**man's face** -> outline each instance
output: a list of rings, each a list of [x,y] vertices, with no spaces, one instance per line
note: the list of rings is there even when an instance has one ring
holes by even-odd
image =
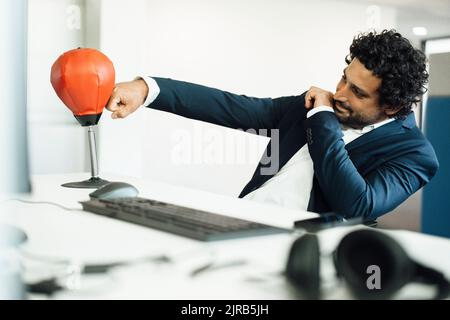
[[[382,80],[374,75],[370,70],[366,69],[364,65],[355,57],[350,64],[344,70],[343,75],[337,86],[334,97],[335,101],[333,108],[337,117],[341,123],[350,127],[360,129],[366,126],[383,120],[387,118],[385,112],[380,108],[378,90],[381,84]]]

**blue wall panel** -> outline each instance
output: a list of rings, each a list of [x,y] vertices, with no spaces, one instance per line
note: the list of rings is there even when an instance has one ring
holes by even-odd
[[[425,135],[432,144],[436,152],[440,166],[436,175],[429,184],[424,187],[422,202],[422,232],[440,236],[450,237],[450,97],[429,97],[427,104],[425,120]]]

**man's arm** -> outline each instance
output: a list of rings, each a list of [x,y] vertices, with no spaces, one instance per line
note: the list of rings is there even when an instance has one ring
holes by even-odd
[[[153,78],[160,88],[160,92],[156,99],[148,107],[169,112],[192,119],[204,121],[215,124],[232,128],[247,130],[248,129],[272,129],[276,127],[280,117],[276,106],[271,98],[256,98],[243,95],[239,95],[197,84],[169,79],[161,78]]]
[[[392,210],[404,201],[411,195],[427,183],[435,173],[437,169],[437,164],[430,155],[434,153],[429,146],[420,146],[396,159],[390,160],[363,177],[358,171],[349,157],[342,138],[343,134],[338,120],[334,113],[328,112],[320,112],[305,120],[306,130],[310,132],[311,138],[308,142],[309,151],[314,164],[315,175],[326,198],[333,211],[346,217],[362,216],[370,220],[374,219]]]
[[[232,128],[247,130],[248,129],[276,129],[281,118],[285,113],[287,108],[293,107],[296,103],[302,101],[301,96],[275,99],[267,98],[256,98],[235,94],[196,84],[164,78],[153,78],[158,87],[159,92],[148,107],[172,113],[189,118],[208,122]],[[144,80],[140,79],[130,82],[117,84],[106,108],[113,112],[112,118],[124,118],[142,105],[152,93]]]

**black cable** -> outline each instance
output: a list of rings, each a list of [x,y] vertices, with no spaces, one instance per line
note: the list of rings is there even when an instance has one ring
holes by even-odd
[[[55,206],[64,210],[69,211],[75,211],[84,212],[82,209],[70,208],[64,206],[57,203],[45,201],[33,201],[14,198],[13,198],[11,199],[7,199],[1,202],[0,203],[4,203],[10,201],[15,201],[24,203],[29,204],[43,204]]]
[[[162,255],[149,256],[145,256],[132,259],[115,261],[105,263],[85,264],[80,264],[82,274],[99,274],[108,272],[110,269],[121,266],[130,265],[138,263],[149,262],[160,264],[167,263],[172,263],[173,259],[166,255],[162,254]],[[20,251],[21,255],[26,259],[27,259],[43,263],[56,264],[60,264],[69,266],[73,264],[70,260],[66,258],[52,257],[39,255],[25,251]]]
[[[30,283],[26,284],[26,289],[27,293],[29,293],[51,295],[58,291],[64,290],[65,288],[57,283],[57,278],[51,278],[43,280],[34,283]]]

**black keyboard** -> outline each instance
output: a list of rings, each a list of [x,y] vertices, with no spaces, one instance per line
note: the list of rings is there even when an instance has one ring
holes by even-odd
[[[81,202],[83,210],[109,217],[187,237],[204,241],[208,241],[221,240],[252,236],[291,232],[291,230],[279,228],[263,224],[213,213],[180,206],[158,201],[137,197],[131,198],[119,198],[110,200],[100,199],[92,199],[89,201]]]

